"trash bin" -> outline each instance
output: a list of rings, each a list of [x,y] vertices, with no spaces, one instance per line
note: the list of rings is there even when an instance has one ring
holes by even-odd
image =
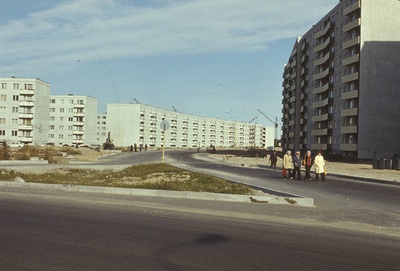
[[[400,170],[400,158],[394,158],[392,162],[392,169],[395,170]]]
[[[385,169],[385,159],[379,159],[378,162],[378,169]]]
[[[387,169],[391,170],[392,168],[392,159],[386,159],[385,162],[385,169]]]
[[[372,164],[372,168],[374,169],[378,169],[379,168],[378,159],[373,159]]]

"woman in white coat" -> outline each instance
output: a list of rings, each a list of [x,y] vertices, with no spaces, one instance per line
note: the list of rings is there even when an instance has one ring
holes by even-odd
[[[325,162],[323,157],[321,151],[318,151],[318,155],[315,158],[314,162],[315,166],[316,180],[317,182],[319,180],[319,176],[321,176],[321,180],[324,181],[325,181]]]

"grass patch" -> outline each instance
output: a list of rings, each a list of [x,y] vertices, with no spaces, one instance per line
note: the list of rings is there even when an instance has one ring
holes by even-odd
[[[40,183],[75,185],[102,186],[111,187],[136,188],[166,190],[202,192],[253,195],[254,191],[246,185],[232,183],[220,178],[204,174],[183,170],[167,164],[156,163],[158,164],[151,164],[135,165],[120,171],[108,170],[79,169],[67,168],[61,168],[41,174],[22,173],[10,170],[0,169],[0,180],[6,180],[11,181],[17,176],[22,178],[25,182]]]

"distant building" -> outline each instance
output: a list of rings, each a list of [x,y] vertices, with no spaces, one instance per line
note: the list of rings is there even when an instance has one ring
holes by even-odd
[[[25,144],[38,145],[45,144],[48,140],[48,131],[49,119],[48,114],[50,98],[50,84],[38,79],[33,79],[9,77],[10,78],[0,78],[0,141],[4,140],[8,142],[21,142]]]
[[[100,146],[102,144],[105,142],[108,135],[107,132],[107,114],[99,114],[101,113],[97,114],[96,133],[96,140]]]
[[[85,145],[89,146],[92,144],[99,144],[99,142],[96,134],[97,130],[97,99],[86,96],[75,96],[71,94],[69,95],[51,95],[50,100],[49,115],[48,138],[49,136],[48,143],[56,145]]]
[[[246,123],[203,117],[176,112],[169,111],[158,108],[140,104],[108,104],[107,109],[107,131],[110,132],[113,142],[116,146],[147,145],[150,147],[160,147],[165,143],[165,147],[178,148],[203,148],[211,145],[224,148],[235,147],[261,147],[273,145],[274,141],[274,128],[265,126],[258,124]]]
[[[398,17],[400,13],[400,1],[364,0],[343,0],[306,33],[296,41],[283,74],[283,108],[282,145],[283,149],[321,150],[325,153],[364,159],[379,158],[390,158],[396,153],[400,153],[400,75],[400,21]]]

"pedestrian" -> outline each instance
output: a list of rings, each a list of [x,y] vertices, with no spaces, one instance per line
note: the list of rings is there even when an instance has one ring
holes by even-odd
[[[325,181],[325,162],[323,157],[321,151],[318,151],[318,155],[315,158],[314,164],[315,164],[316,181],[320,180],[319,179],[319,176],[321,176],[321,180],[324,181]]]
[[[284,154],[282,166],[285,171],[286,169],[286,176],[285,178],[286,180],[293,179],[292,176],[292,159],[291,152],[292,151],[288,150],[285,155]]]
[[[131,145],[130,148],[130,153],[133,153],[133,145]]]
[[[272,154],[271,154],[269,159],[271,166],[270,164],[270,168],[276,169],[274,168],[276,168],[277,158],[277,154],[275,149]]]
[[[312,181],[311,180],[311,178],[310,171],[313,164],[312,158],[311,156],[311,152],[309,151],[308,150],[305,156],[304,155],[303,164],[304,166],[306,171],[304,180]]]
[[[134,152],[137,152],[137,145],[138,144],[134,143]]]
[[[140,144],[139,147],[139,151],[142,152],[143,146],[143,144]]]
[[[295,156],[293,158],[293,162],[294,166],[292,178],[296,178],[296,173],[297,175],[297,179],[300,180],[301,180],[301,164],[300,151],[296,151]]]
[[[146,152],[148,148],[147,144],[145,144],[144,149]]]

